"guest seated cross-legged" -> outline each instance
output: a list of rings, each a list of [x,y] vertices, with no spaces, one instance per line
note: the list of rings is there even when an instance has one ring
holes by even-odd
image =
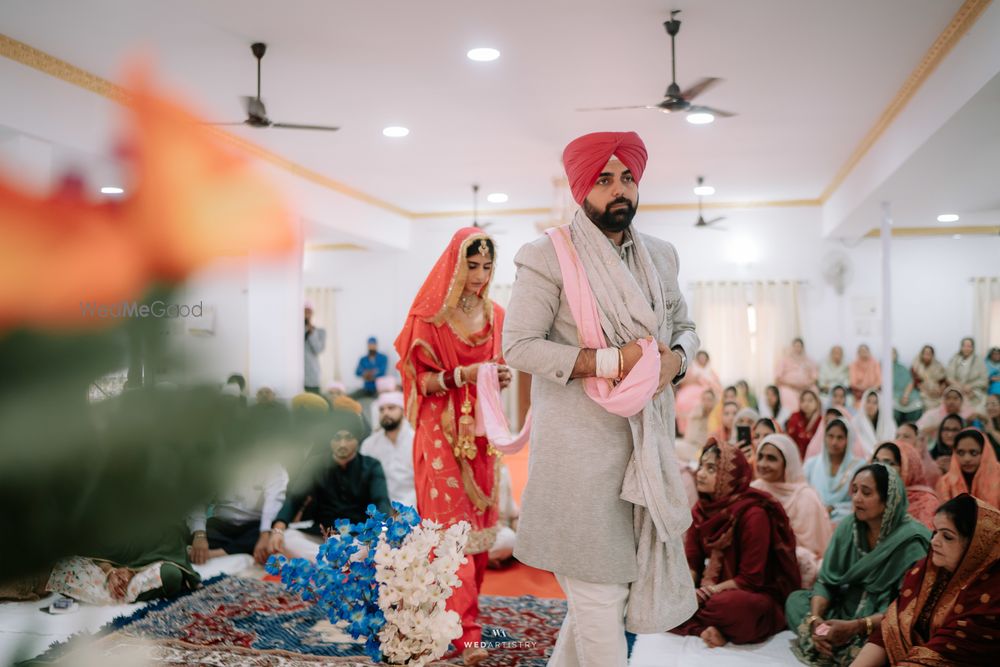
[[[714,391],[710,389],[702,391],[700,403],[693,411],[689,413],[683,438],[683,443],[689,446],[682,449],[681,443],[677,443],[678,449],[678,456],[687,460],[694,460],[709,437],[709,419],[715,408],[717,401],[717,397]]]
[[[843,346],[836,345],[831,348],[828,358],[819,365],[818,384],[821,398],[826,399],[830,397],[833,390],[836,386],[846,387],[850,382],[849,367],[844,358]]]
[[[933,489],[942,473],[930,454],[926,439],[920,436],[916,425],[912,423],[904,423],[898,426],[895,441],[909,444],[919,456],[924,471],[925,483]]]
[[[860,409],[864,395],[868,390],[880,388],[881,382],[881,366],[878,360],[873,357],[869,348],[865,343],[858,346],[856,359],[849,366],[850,382],[850,389],[855,401],[856,407]]]
[[[901,594],[889,607],[879,629],[874,632],[852,667],[961,665],[968,666],[996,664],[996,638],[1000,636],[1000,597],[996,594],[1000,579],[1000,512],[995,508],[964,493],[942,505],[934,517],[935,532],[931,542],[931,553],[907,573],[901,587]]]
[[[747,407],[740,410],[735,417],[733,432],[728,443],[739,447],[747,460],[751,463],[751,469],[753,466],[756,448],[754,444],[753,435],[752,431],[754,426],[760,418],[760,415],[752,408]]]
[[[788,407],[782,404],[781,393],[777,386],[773,385],[768,385],[765,389],[764,398],[759,407],[759,412],[762,417],[770,418],[783,427],[791,415]]]
[[[944,391],[947,385],[947,373],[945,368],[935,357],[934,347],[926,344],[914,360],[910,368],[913,387],[918,394],[924,410],[924,415],[940,408]]]
[[[950,470],[952,457],[957,435],[966,427],[964,419],[956,414],[949,414],[940,423],[937,430],[937,437],[929,451],[930,455],[935,461],[942,476]]]
[[[853,419],[851,411],[843,407],[837,406],[831,406],[826,409],[820,426],[808,445],[803,461],[807,462],[811,459],[820,455],[825,444],[825,431],[830,422],[836,419],[842,420],[846,424],[853,427]],[[851,439],[848,444],[850,450],[855,457],[861,459],[865,458],[864,449],[859,437],[852,430]]]
[[[721,442],[729,442],[734,435],[735,431],[735,418],[741,407],[734,401],[727,400],[722,405],[720,425],[717,429],[710,434],[710,438],[714,438]]]
[[[989,386],[988,372],[984,359],[975,354],[975,347],[973,338],[966,337],[962,339],[960,349],[950,360],[946,370],[948,383],[962,391],[965,405],[972,415],[983,414],[985,407],[984,402]]]
[[[972,417],[974,413],[965,405],[965,397],[960,388],[950,385],[944,392],[941,403],[937,408],[925,412],[916,423],[922,434],[930,436],[937,430],[945,418],[953,416],[959,417],[964,421]]]
[[[821,425],[823,413],[818,395],[812,390],[806,390],[801,393],[798,403],[800,408],[788,420],[785,428],[787,435],[793,439],[799,448],[800,455],[804,458],[809,444]]]
[[[826,508],[816,491],[806,482],[797,445],[787,436],[779,434],[765,436],[758,445],[756,466],[757,478],[750,487],[767,492],[780,502],[788,517],[796,539],[796,556],[800,570],[803,588],[811,586],[817,577],[819,568],[833,532],[833,528]]]
[[[863,459],[856,457],[850,449],[851,434],[849,425],[842,419],[833,419],[826,425],[824,446],[820,455],[806,461],[804,467],[805,476],[812,487],[817,491],[827,510],[833,523],[836,524],[852,513],[851,491],[850,487],[855,471],[864,463]]]
[[[872,461],[881,463],[895,469],[902,479],[907,493],[909,515],[933,531],[933,517],[941,502],[935,490],[927,484],[920,455],[906,441],[884,442],[876,448]]]
[[[804,343],[801,338],[795,338],[789,348],[783,354],[777,363],[775,378],[781,394],[781,402],[792,414],[799,409],[799,399],[802,392],[808,389],[818,391],[817,383],[819,372],[817,364],[806,355]]]
[[[697,411],[705,391],[711,390],[715,396],[721,394],[722,386],[716,373],[711,367],[708,352],[699,349],[693,361],[689,366],[686,374],[676,392],[675,407],[678,431],[686,437],[688,433],[688,419],[691,414]]]
[[[188,558],[185,527],[178,525],[153,536],[147,535],[127,538],[112,547],[98,550],[96,554],[85,557],[78,556],[62,559],[53,567],[46,589],[88,604],[101,605],[121,604],[173,597],[187,590],[195,590],[202,581]]]
[[[852,426],[855,433],[862,444],[865,458],[871,457],[877,444],[892,439],[896,432],[896,426],[891,411],[887,413],[880,410],[880,399],[877,391],[870,389],[864,392],[858,412],[852,420]]]
[[[837,527],[825,555],[818,579],[811,590],[799,590],[789,596],[785,608],[789,626],[797,635],[791,650],[802,662],[813,665],[847,665],[858,654],[867,637],[877,628],[886,609],[899,592],[899,584],[907,570],[927,555],[931,532],[908,515],[906,494],[901,477],[892,469],[877,463],[860,468],[851,480],[851,495],[854,512]]]
[[[985,429],[986,434],[993,439],[994,443],[1000,443],[1000,394],[990,394],[986,399],[986,413],[984,421]]]
[[[740,404],[758,411],[758,400],[755,394],[751,389],[749,383],[745,380],[740,379],[735,385],[737,392],[737,400]]]
[[[210,558],[239,553],[251,554],[258,563],[263,565],[271,554],[269,548],[272,524],[285,500],[288,476],[283,467],[276,463],[262,464],[244,472],[236,485],[211,503],[212,516],[206,519],[208,508],[198,508],[188,517],[188,525],[192,532],[190,555],[193,564],[203,564]]]
[[[937,491],[942,501],[947,501],[963,493],[967,493],[996,507],[1000,505],[1000,466],[994,450],[982,432],[976,429],[967,428],[957,434],[949,471],[937,482]]]
[[[834,407],[841,408],[851,416],[854,416],[854,410],[849,406],[848,395],[849,393],[846,385],[836,385],[831,389],[829,407]]]
[[[922,414],[923,408],[919,392],[915,390],[915,386],[910,368],[899,362],[897,349],[893,347],[892,352],[894,419],[897,424],[917,421]]]
[[[415,508],[417,504],[414,476],[413,449],[414,431],[405,415],[404,395],[400,392],[382,392],[375,401],[377,429],[362,442],[361,453],[376,459],[381,463],[386,478],[390,500]]]
[[[381,464],[375,459],[358,453],[359,442],[364,436],[366,429],[362,417],[352,412],[334,410],[327,424],[327,449],[317,448],[292,480],[284,505],[273,523],[269,548],[272,553],[281,552],[288,556],[315,560],[319,545],[323,542],[322,528],[333,529],[335,520],[344,519],[356,523],[365,521],[367,505],[372,504],[381,512],[391,511],[385,476]],[[303,508],[309,498],[314,524],[302,530],[288,529],[288,525]]]
[[[702,456],[696,479],[700,499],[693,511],[693,523],[685,535],[685,552],[696,584],[699,608],[693,617],[671,632],[683,635],[699,635],[709,647],[718,647],[730,642],[741,644],[761,642],[782,630],[785,621],[781,603],[789,593],[800,585],[800,577],[795,555],[795,537],[781,504],[767,493],[750,488],[750,466],[740,451],[731,445],[710,439]]]
[[[777,433],[782,433],[780,426],[773,420],[766,417],[761,417],[754,425],[752,433],[755,449],[758,448],[761,442],[766,436]]]

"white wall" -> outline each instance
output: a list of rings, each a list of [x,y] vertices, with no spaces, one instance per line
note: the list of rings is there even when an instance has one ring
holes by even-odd
[[[673,242],[681,257],[681,288],[690,300],[692,282],[714,280],[801,280],[802,332],[809,350],[816,359],[825,355],[832,344],[843,344],[852,358],[858,344],[866,342],[877,352],[881,342],[881,321],[877,312],[871,317],[858,317],[855,308],[881,302],[879,240],[866,239],[851,247],[821,238],[822,215],[818,207],[726,210],[725,232],[694,229],[692,212],[649,213],[636,216],[637,228]],[[894,240],[893,244],[893,338],[904,360],[909,361],[924,343],[934,344],[942,358],[949,356],[958,348],[959,339],[972,331],[972,276],[1000,274],[1000,237],[934,238]],[[351,374],[368,335],[378,336],[387,354],[416,291],[455,230],[468,221],[449,219],[415,222],[411,251],[337,252],[306,252],[305,285],[338,287],[340,354],[344,371]],[[514,280],[513,256],[521,245],[539,236],[532,217],[499,219],[490,229],[499,246],[495,283],[508,284]],[[841,297],[821,277],[821,261],[828,252],[840,250],[848,255],[854,275]]]
[[[174,344],[181,346],[186,355],[182,363],[172,367],[173,375],[169,379],[183,384],[206,383],[222,384],[231,373],[240,373],[247,377],[249,373],[248,342],[249,331],[248,312],[248,268],[246,260],[222,262],[193,276],[187,281],[174,299],[183,304],[202,304],[204,309],[204,323],[195,318],[188,318],[182,327],[172,330]],[[209,326],[215,328],[212,334],[191,331],[192,326],[199,329]]]
[[[406,269],[412,254],[401,250],[338,251],[319,251],[307,249],[305,253],[303,281],[306,287],[332,287],[337,289],[336,300],[337,322],[315,322],[328,330],[327,342],[329,346],[334,328],[339,342],[338,358],[342,381],[351,389],[360,388],[361,382],[354,374],[359,357],[366,353],[368,336],[378,337],[380,350],[389,356],[391,369],[399,359],[391,347],[403,323],[403,319],[415,292],[409,292],[410,284],[423,279],[414,277],[415,273]]]

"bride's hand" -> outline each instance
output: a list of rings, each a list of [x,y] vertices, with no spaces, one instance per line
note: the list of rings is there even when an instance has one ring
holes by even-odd
[[[509,367],[500,365],[497,367],[499,384],[501,389],[505,389],[511,384],[512,378],[512,373]]]

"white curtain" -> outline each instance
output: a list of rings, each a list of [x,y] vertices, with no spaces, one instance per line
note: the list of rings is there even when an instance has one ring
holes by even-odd
[[[973,331],[977,353],[984,355],[990,347],[1000,346],[1000,278],[993,277],[991,278],[977,278],[973,280],[974,286],[974,304]]]
[[[748,378],[752,368],[750,333],[749,329],[747,287],[746,283],[724,282],[695,283],[693,294],[693,317],[701,342],[701,346],[710,356],[712,366],[724,384],[731,384],[742,378]]]
[[[751,353],[753,361],[748,380],[760,397],[765,386],[774,383],[775,369],[783,349],[787,347],[792,339],[801,335],[798,289],[798,284],[794,282],[762,282],[753,284],[753,304],[757,330],[753,332]]]
[[[305,299],[313,303],[313,314],[312,321],[315,326],[326,330],[326,347],[319,357],[321,376],[321,390],[325,390],[332,381],[342,381],[339,352],[339,344],[336,307],[336,288],[322,287],[305,287]]]

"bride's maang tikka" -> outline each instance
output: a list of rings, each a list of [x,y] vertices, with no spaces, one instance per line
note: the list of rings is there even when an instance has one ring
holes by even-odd
[[[489,247],[486,239],[480,239],[478,247],[478,253],[483,256],[489,256]]]

